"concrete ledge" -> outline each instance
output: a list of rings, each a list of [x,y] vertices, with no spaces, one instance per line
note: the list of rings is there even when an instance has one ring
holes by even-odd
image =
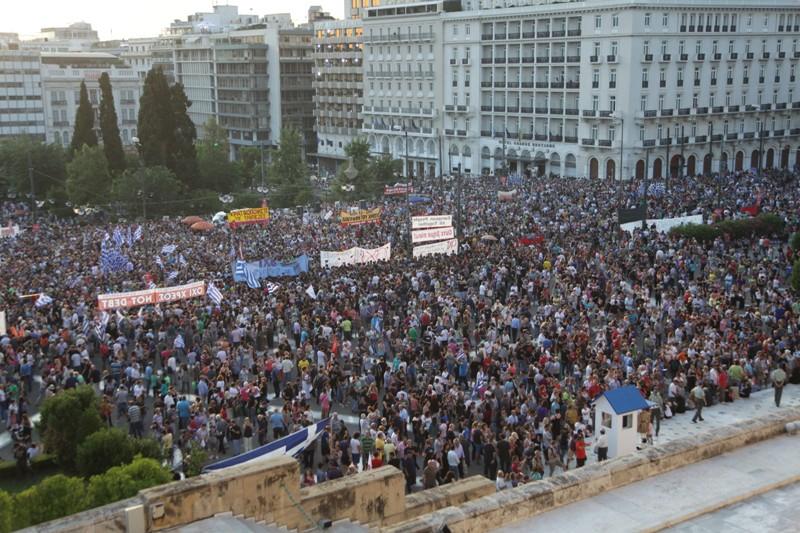
[[[453,506],[382,529],[389,532],[436,532],[445,524],[452,532],[481,533],[498,525],[530,517],[548,510],[690,464],[779,435],[786,431],[787,424],[800,418],[800,407],[771,412],[746,423],[715,429],[701,435],[676,440],[602,463],[597,463],[537,482],[473,500],[457,507]]]
[[[411,494],[405,497],[405,509],[402,514],[389,516],[383,521],[383,525],[388,525],[411,519],[450,506],[457,506],[469,501],[491,494],[495,492],[495,484],[490,480],[482,476],[476,475],[457,482]]]

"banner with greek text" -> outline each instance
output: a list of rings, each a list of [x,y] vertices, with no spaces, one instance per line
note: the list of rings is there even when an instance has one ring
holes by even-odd
[[[703,224],[703,215],[689,215],[691,216],[657,219],[648,219],[644,222],[649,230],[654,225],[657,232],[666,232],[674,227],[686,224]],[[621,229],[627,232],[632,232],[633,230],[641,228],[641,220],[637,221],[625,223],[620,225]]]
[[[498,191],[497,194],[498,200],[503,201],[511,201],[513,200],[515,195],[516,195],[516,189],[509,191]]]
[[[413,257],[416,258],[431,255],[441,254],[450,255],[458,252],[458,239],[450,239],[450,240],[424,245],[413,247]]]
[[[380,221],[381,213],[381,207],[368,210],[359,210],[352,212],[340,212],[340,223],[342,226],[366,224]]]
[[[452,215],[431,215],[429,216],[416,216],[412,217],[412,229],[436,228],[452,226]]]
[[[399,183],[392,186],[386,185],[384,188],[384,196],[404,195],[409,194],[414,192],[414,188],[409,184],[399,184]]]
[[[5,238],[14,237],[20,233],[20,229],[18,225],[13,225],[15,226],[10,226],[0,227],[0,238]]]
[[[351,248],[340,252],[324,251],[320,251],[320,263],[322,267],[335,267],[347,265],[360,264],[381,261],[388,261],[391,256],[391,244],[388,243],[380,247],[372,249],[366,249],[358,247]]]
[[[422,229],[420,230],[412,231],[412,243],[416,243],[451,239],[454,237],[454,228],[450,227],[446,227],[442,228]]]
[[[251,272],[257,280],[276,277],[294,277],[309,271],[309,260],[308,256],[304,254],[291,261],[281,262],[269,259],[247,262],[244,269],[236,270],[236,260],[232,264],[232,268],[234,281],[238,282],[242,282],[246,281],[245,271]]]
[[[139,291],[134,291],[122,293],[113,293],[98,295],[98,310],[107,310],[152,305],[200,297],[205,295],[206,289],[204,280],[179,286],[150,289]]]
[[[230,226],[234,228],[240,225],[262,223],[267,223],[270,217],[269,207],[264,206],[264,207],[240,209],[229,212],[227,216],[227,221]]]

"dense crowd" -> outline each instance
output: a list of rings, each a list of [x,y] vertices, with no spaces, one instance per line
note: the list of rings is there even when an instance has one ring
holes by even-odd
[[[4,359],[0,371],[0,416],[14,436],[20,460],[36,454],[30,417],[45,398],[81,384],[92,384],[101,398],[101,413],[109,425],[125,425],[133,435],[157,437],[166,452],[196,444],[218,457],[246,452],[329,415],[332,422],[317,443],[301,456],[306,485],[391,463],[406,473],[409,491],[419,483],[426,489],[479,471],[503,488],[583,465],[592,452],[604,458],[608,437],[593,428],[593,400],[604,391],[632,383],[652,402],[650,436],[658,433],[661,419],[704,404],[736,400],[772,385],[778,368],[791,380],[800,380],[799,304],[788,283],[794,256],[786,239],[720,239],[708,245],[651,230],[619,231],[615,209],[640,203],[640,184],[547,178],[525,181],[511,201],[498,201],[503,185],[491,178],[465,179],[459,207],[455,191],[437,182],[421,185],[431,201],[410,206],[404,197],[382,201],[381,223],[341,227],[334,206],[323,205],[320,213],[274,212],[268,225],[195,233],[176,220],[119,223],[39,217],[35,226],[25,205],[3,204],[3,223],[19,223],[24,232],[0,243],[0,308],[5,309],[8,333],[0,341]],[[798,229],[800,198],[796,174],[738,174],[724,180],[709,178],[673,179],[648,200],[651,219],[700,213],[707,219],[747,217],[739,209],[754,204],[787,220],[787,235]],[[98,294],[181,284],[193,280],[213,282],[225,297],[219,306],[203,298],[102,314],[95,308]],[[410,258],[409,207],[414,215],[461,213],[462,235],[458,255]],[[310,271],[293,278],[269,279],[277,285],[255,289],[232,281],[233,260],[289,260],[303,254],[311,258]],[[391,261],[327,269],[319,266],[319,251],[376,247],[391,242]],[[119,246],[129,265],[112,273],[101,268],[101,251],[118,227],[123,234],[140,225],[142,235]]]

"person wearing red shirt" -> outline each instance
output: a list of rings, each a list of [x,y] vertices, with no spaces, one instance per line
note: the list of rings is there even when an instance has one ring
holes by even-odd
[[[577,467],[581,467],[585,465],[587,457],[586,450],[586,444],[583,437],[583,433],[579,432],[576,437],[575,446],[575,452]]]

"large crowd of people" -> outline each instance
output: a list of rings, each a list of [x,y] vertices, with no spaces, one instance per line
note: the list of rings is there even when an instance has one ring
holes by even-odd
[[[6,312],[7,332],[0,341],[0,415],[24,460],[35,437],[30,420],[44,399],[85,383],[96,388],[104,421],[159,440],[165,451],[201,446],[214,458],[243,453],[330,415],[331,422],[319,441],[301,456],[306,485],[391,463],[405,472],[409,492],[480,473],[496,481],[498,490],[584,465],[591,453],[604,459],[608,437],[593,427],[593,400],[604,391],[632,383],[652,402],[650,436],[658,434],[661,419],[717,402],[736,402],[756,391],[800,377],[799,303],[788,282],[795,256],[786,236],[800,227],[800,190],[795,173],[738,173],[721,182],[712,178],[672,179],[647,199],[651,219],[701,213],[705,219],[748,217],[740,209],[753,204],[786,220],[787,235],[758,239],[719,239],[709,244],[653,230],[620,231],[615,212],[641,202],[639,184],[553,178],[526,179],[509,201],[499,201],[497,191],[512,188],[491,178],[464,179],[461,194],[437,181],[416,184],[430,201],[409,204],[403,196],[370,203],[383,208],[379,223],[342,227],[336,217],[341,206],[323,205],[319,212],[274,211],[268,225],[193,232],[178,220],[124,221],[57,219],[39,214],[35,224],[27,206],[3,203],[2,224],[19,224],[23,232],[0,242],[0,308]],[[206,298],[100,313],[97,295],[183,284],[194,280],[214,283],[224,297],[219,305]],[[461,214],[459,253],[412,258],[408,218],[410,214]],[[310,270],[295,277],[264,279],[258,289],[232,279],[234,260],[290,260],[304,254],[311,258]],[[391,242],[391,260],[326,269],[319,265],[319,251],[377,247]],[[125,241],[116,245],[127,262],[124,268],[101,268],[101,254],[118,229]]]

